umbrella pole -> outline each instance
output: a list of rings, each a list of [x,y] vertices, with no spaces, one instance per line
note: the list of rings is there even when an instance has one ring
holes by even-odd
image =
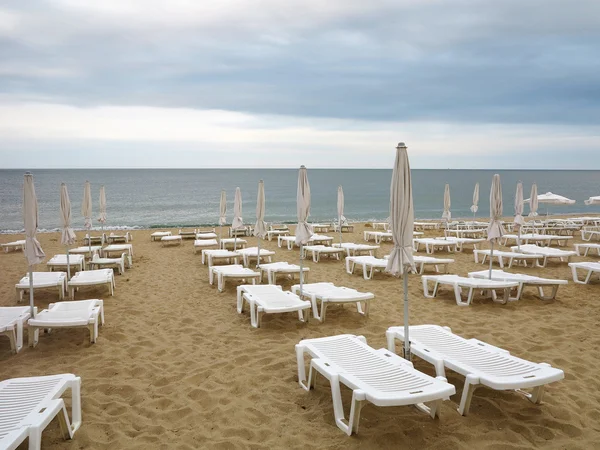
[[[236,251],[237,247],[237,232],[238,231],[234,230],[234,251]]]
[[[30,301],[31,315],[33,319],[35,317],[34,302],[34,298],[33,277],[33,266],[29,266],[29,293]]]
[[[339,233],[340,239],[340,248],[342,248],[342,224],[341,217],[339,217],[338,220]]]
[[[71,276],[70,273],[70,267],[69,252],[69,248],[70,247],[66,246],[66,250],[67,266],[67,270],[68,278],[69,280]]]
[[[256,268],[259,268],[260,266],[260,236],[257,235],[257,249],[258,247],[257,256],[257,263]]]
[[[491,281],[492,275],[492,271],[493,257],[494,247],[494,243],[492,240],[491,245],[490,259],[489,266],[489,278]]]
[[[518,250],[520,253],[521,237],[521,226],[519,223],[518,228],[518,237],[517,241],[518,245]]]
[[[303,291],[303,244],[300,244],[300,271],[299,275],[300,281],[300,296],[302,299]]]
[[[404,358],[409,361],[411,360],[410,350],[409,329],[409,314],[408,291],[408,271],[406,270],[403,275],[404,306]]]

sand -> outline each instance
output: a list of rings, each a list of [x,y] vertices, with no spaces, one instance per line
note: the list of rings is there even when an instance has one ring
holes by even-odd
[[[207,268],[193,252],[191,239],[176,247],[163,248],[159,242],[150,242],[151,230],[134,231],[134,267],[117,278],[114,298],[107,295],[106,290],[90,288],[79,292],[77,298],[104,298],[106,321],[96,344],[90,344],[86,330],[60,330],[40,337],[39,346],[11,356],[7,339],[0,339],[0,379],[71,372],[82,378],[83,424],[73,441],[62,441],[57,422],[50,425],[43,437],[44,449],[193,449],[197,448],[250,449],[296,448],[311,449],[372,449],[383,448],[434,449],[523,449],[527,448],[574,449],[600,448],[600,352],[599,284],[586,286],[572,284],[560,288],[557,301],[543,302],[529,288],[521,301],[502,305],[478,298],[470,308],[458,307],[448,290],[436,299],[424,299],[419,275],[410,276],[411,324],[439,323],[468,338],[475,337],[531,361],[546,362],[565,371],[565,379],[547,387],[543,405],[533,405],[515,392],[498,392],[483,388],[476,391],[468,417],[457,414],[464,378],[448,370],[448,381],[456,386],[458,393],[442,405],[440,420],[434,420],[411,407],[379,408],[369,404],[363,409],[359,434],[349,438],[335,426],[329,385],[321,378],[316,390],[306,393],[297,383],[294,346],[300,339],[347,333],[362,335],[376,348],[385,347],[385,330],[392,325],[402,325],[401,281],[380,273],[371,282],[345,273],[342,262],[308,262],[311,281],[330,281],[376,294],[368,320],[357,314],[354,307],[329,307],[325,324],[314,321],[304,326],[293,314],[265,315],[261,329],[251,329],[248,315],[235,312],[235,284],[229,282],[223,294],[208,284]],[[26,272],[23,253],[0,254],[0,305],[15,305],[14,285]],[[470,250],[455,255],[454,272],[460,274],[485,268],[475,264]],[[526,273],[571,279],[565,263],[551,265],[546,269],[518,269]],[[62,253],[57,233],[38,235],[47,255]],[[277,251],[274,260],[297,262],[299,252],[276,248],[276,241],[263,243],[263,247]],[[36,292],[36,303],[40,308],[57,299],[54,291]],[[363,224],[352,234],[344,233],[344,241],[362,242]],[[414,366],[432,375],[432,366],[417,359]],[[0,242],[8,242],[20,236],[1,235]],[[378,255],[389,253],[390,244],[384,244]],[[345,404],[349,405],[350,391],[343,390]],[[594,256],[575,260],[598,260]]]

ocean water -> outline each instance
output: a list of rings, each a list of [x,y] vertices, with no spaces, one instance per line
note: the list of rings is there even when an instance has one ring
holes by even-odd
[[[232,217],[235,188],[239,186],[242,190],[244,223],[254,223],[257,186],[259,179],[264,179],[266,198],[266,220],[270,222],[295,222],[296,216],[297,169],[102,169],[52,170],[33,170],[39,206],[39,230],[54,230],[59,227],[60,182],[67,184],[72,205],[72,226],[80,230],[84,223],[81,211],[84,181],[90,180],[92,187],[94,221],[98,217],[99,187],[105,185],[107,200],[107,228],[135,228],[195,226],[217,223],[221,188],[227,191],[229,223]],[[524,184],[524,197],[528,198],[532,182],[537,182],[539,195],[549,191],[575,199],[578,203],[568,206],[550,206],[547,212],[557,214],[569,213],[600,214],[600,207],[584,205],[583,200],[593,195],[600,195],[600,171],[446,170],[412,170],[415,217],[422,219],[440,218],[443,210],[443,195],[445,182],[451,184],[452,218],[472,217],[470,210],[474,185],[480,182],[480,197],[478,217],[489,217],[489,191],[493,174],[500,173],[502,182],[505,216],[513,215],[516,183],[521,180]],[[391,169],[309,169],[308,174],[312,196],[311,221],[330,221],[336,217],[337,185],[343,185],[345,197],[345,216],[351,221],[363,221],[387,218]],[[23,174],[22,170],[0,170],[0,230],[4,232],[23,230],[21,209]],[[539,213],[547,213],[546,205],[540,205]]]

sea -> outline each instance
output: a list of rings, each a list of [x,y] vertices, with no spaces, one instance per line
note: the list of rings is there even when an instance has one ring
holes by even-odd
[[[228,223],[232,220],[235,188],[241,188],[243,202],[242,215],[245,223],[254,223],[258,180],[264,180],[266,201],[266,221],[292,223],[296,221],[297,169],[44,169],[32,170],[38,202],[40,232],[55,231],[59,228],[60,184],[66,182],[72,206],[72,227],[82,229],[84,224],[81,208],[85,180],[91,181],[95,228],[101,228],[96,220],[99,210],[99,188],[104,184],[107,198],[107,216],[106,229],[126,229],[209,226],[217,224],[221,189],[226,190]],[[539,193],[552,192],[576,200],[575,205],[547,207],[541,204],[537,212],[544,214],[600,214],[600,206],[585,206],[584,199],[600,194],[600,171],[534,170],[416,170],[412,171],[413,200],[416,219],[439,219],[442,214],[445,183],[450,185],[452,218],[473,218],[470,210],[475,182],[480,184],[479,210],[475,217],[489,217],[489,193],[493,174],[498,173],[501,177],[505,217],[513,215],[516,184],[522,180],[524,187],[524,197],[528,199],[532,183],[537,183]],[[337,215],[337,187],[342,184],[345,198],[345,217],[352,222],[382,220],[388,217],[391,169],[309,169],[308,174],[312,196],[310,221],[315,222],[331,222]],[[0,170],[0,232],[13,233],[23,231],[22,208],[23,170]]]

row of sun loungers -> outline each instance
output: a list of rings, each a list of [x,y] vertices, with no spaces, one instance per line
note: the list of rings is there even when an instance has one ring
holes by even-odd
[[[113,296],[115,285],[114,273],[112,269],[98,269],[76,272],[70,280],[67,280],[67,272],[33,272],[33,290],[37,290],[49,288],[55,288],[58,292],[58,300],[64,300],[66,292],[70,292],[70,298],[74,300],[75,290],[87,286],[107,286],[111,296]],[[31,289],[29,274],[25,276],[15,285],[17,298],[17,302],[22,302],[24,293]]]

